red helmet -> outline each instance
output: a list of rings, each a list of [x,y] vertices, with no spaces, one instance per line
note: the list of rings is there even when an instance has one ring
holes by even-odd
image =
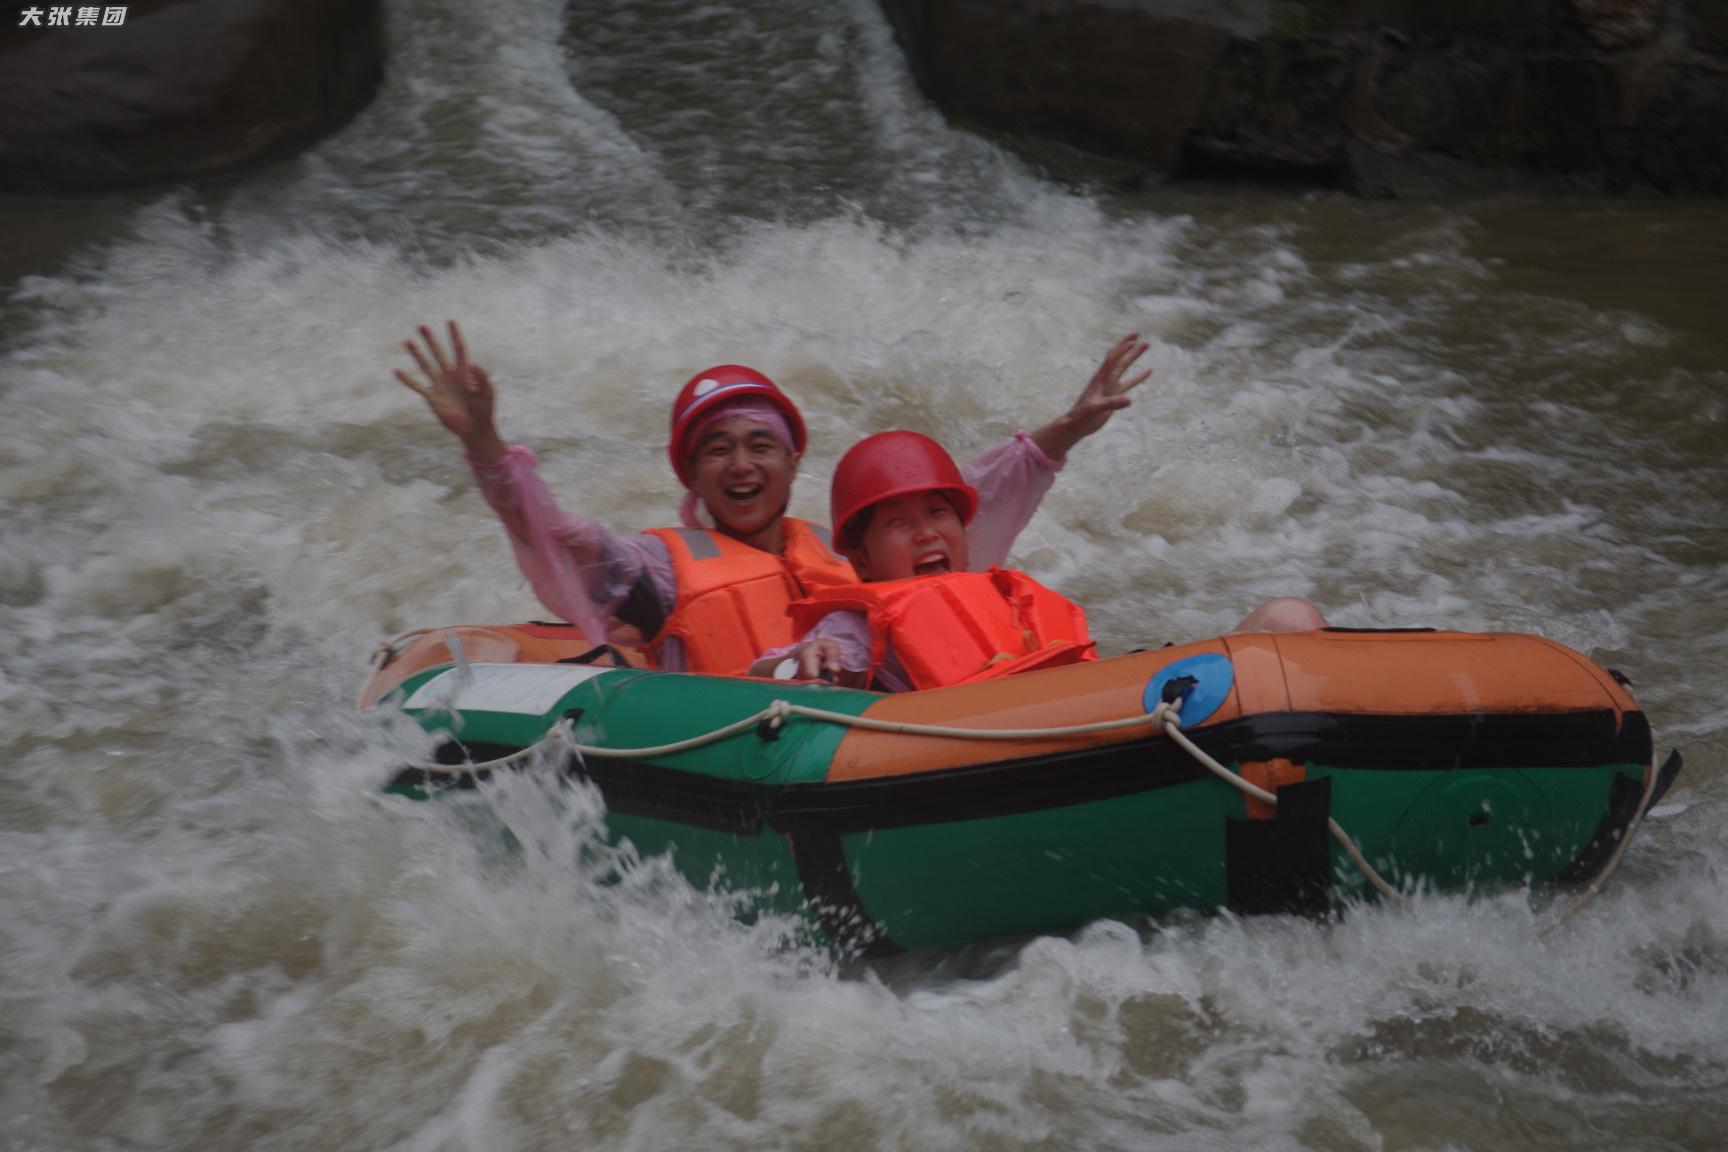
[[[672,407],[668,450],[672,465],[679,478],[687,487],[690,483],[691,471],[688,447],[684,441],[695,422],[716,406],[741,397],[760,397],[772,403],[786,419],[792,435],[794,452],[801,454],[806,448],[807,433],[799,411],[789,398],[764,374],[740,365],[717,365],[696,374],[681,389]]]
[[[866,507],[894,497],[931,490],[944,491],[954,502],[963,524],[969,523],[976,512],[979,498],[975,489],[966,482],[950,455],[935,440],[915,432],[899,430],[875,434],[854,445],[837,464],[831,486],[831,522],[836,539],[844,539],[847,523]]]

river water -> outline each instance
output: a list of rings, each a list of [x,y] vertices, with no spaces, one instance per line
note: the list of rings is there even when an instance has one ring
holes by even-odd
[[[1190,188],[1124,192],[949,127],[921,100],[873,3],[589,3],[392,0],[392,70],[376,105],[306,156],[211,187],[0,204],[0,713],[0,1149],[558,1149],[1720,1149],[1728,1139],[1728,462],[1728,207],[1664,202],[1365,203],[1317,192]],[[390,374],[415,323],[458,317],[499,385],[505,435],[534,447],[562,499],[623,529],[669,522],[678,494],[661,452],[667,398],[693,369],[734,358],[767,369],[803,404],[814,437],[792,510],[821,518],[831,463],[859,432],[909,424],[969,454],[1064,409],[1115,335],[1147,332],[1156,375],[1107,429],[1079,448],[1016,551],[1016,563],[1087,604],[1108,650],[1213,635],[1273,593],[1312,597],[1339,623],[1538,631],[1624,670],[1686,770],[1604,894],[1558,932],[1539,936],[1545,892],[1421,898],[1412,912],[1360,907],[1331,925],[1283,918],[1120,924],[878,965],[841,964],[799,946],[789,924],[736,922],[726,899],[606,847],[595,800],[521,779],[491,791],[484,816],[377,796],[388,770],[427,746],[409,724],[349,707],[371,646],[403,627],[539,614],[449,438]],[[523,848],[503,859],[476,824],[509,826]]]

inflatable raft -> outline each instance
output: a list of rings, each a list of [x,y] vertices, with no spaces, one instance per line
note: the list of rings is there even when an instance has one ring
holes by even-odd
[[[1343,900],[1382,891],[1459,890],[1594,879],[1679,768],[1678,755],[1656,770],[1650,726],[1622,679],[1562,645],[1536,636],[1411,630],[1244,634],[930,692],[888,695],[816,684],[672,674],[614,665],[564,625],[437,629],[381,654],[361,704],[392,698],[429,730],[446,736],[436,763],[403,769],[389,788],[412,797],[465,788],[537,750],[601,791],[611,834],[649,855],[667,851],[691,883],[755,891],[768,909],[809,914],[834,942],[870,954],[1072,929],[1100,917],[1159,916],[1182,909],[1323,912]]]

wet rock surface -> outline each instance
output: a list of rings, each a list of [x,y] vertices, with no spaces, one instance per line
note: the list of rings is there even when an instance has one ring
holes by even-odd
[[[0,192],[33,192],[96,189],[207,175],[304,146],[343,123],[369,100],[383,71],[383,19],[380,0],[131,0],[120,24],[80,23],[78,14],[115,8],[0,2]]]
[[[1365,196],[1412,196],[1527,191],[1619,194],[1728,192],[1728,0],[1466,0],[1439,6],[1408,0],[1235,1],[1214,5],[1185,0],[883,0],[924,90],[958,123],[1069,144],[1162,176],[1293,180],[1343,187]]]

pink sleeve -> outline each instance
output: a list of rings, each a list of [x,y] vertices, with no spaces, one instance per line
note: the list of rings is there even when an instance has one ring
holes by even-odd
[[[872,638],[866,614],[857,611],[837,610],[822,617],[801,640],[807,640],[825,637],[835,639],[841,645],[841,666],[848,672],[863,672],[871,667]],[[885,653],[883,666],[878,669],[870,689],[889,692],[902,692],[910,689],[911,679],[890,645]],[[797,644],[769,650],[758,659],[780,659],[791,653]]]
[[[669,554],[656,536],[621,536],[592,519],[569,512],[559,506],[537,473],[535,455],[525,447],[511,445],[503,458],[487,465],[468,460],[483,496],[504,524],[519,567],[544,606],[583,631],[596,645],[606,640],[607,621],[634,590],[645,585],[652,590],[663,613],[670,613],[677,596]]]
[[[757,659],[782,659],[804,641],[821,638],[835,639],[841,645],[841,667],[848,671],[859,672],[869,670],[871,663],[871,637],[865,613],[849,610],[831,611],[819,619],[815,625],[794,644],[770,649]]]
[[[1048,458],[1023,429],[1010,440],[985,452],[962,467],[962,475],[980,494],[979,510],[968,528],[971,570],[978,571],[1005,563],[1016,538],[1029,523],[1063,463]]]

